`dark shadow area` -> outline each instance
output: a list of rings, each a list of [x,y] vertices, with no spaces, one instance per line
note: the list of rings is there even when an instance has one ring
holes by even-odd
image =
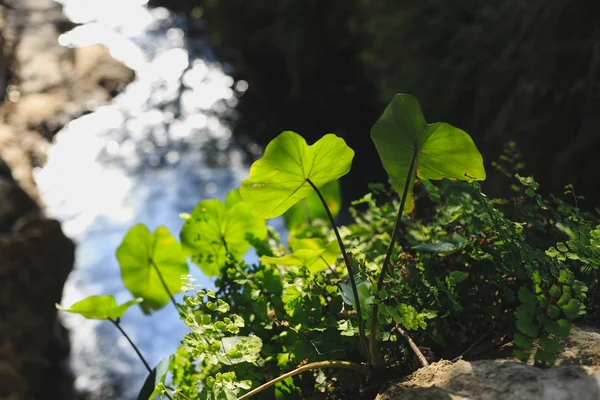
[[[232,63],[235,78],[249,82],[249,89],[241,100],[235,130],[237,137],[247,137],[263,145],[285,129],[296,130],[310,141],[330,131],[342,136],[356,152],[352,181],[344,181],[346,194],[353,198],[367,190],[366,183],[386,179],[369,136],[369,128],[395,93],[409,93],[420,99],[428,122],[444,121],[460,127],[472,135],[488,163],[496,159],[505,143],[513,139],[524,154],[527,173],[533,174],[546,191],[561,195],[564,185],[572,183],[577,193],[587,198],[583,206],[592,210],[600,199],[598,182],[600,139],[597,131],[600,115],[600,3],[594,0],[530,1],[513,0],[480,2],[471,0],[450,1],[428,0],[354,0],[341,2],[311,1],[169,1],[153,0],[150,5],[162,5],[206,21],[210,39],[222,59]],[[484,189],[491,195],[502,195],[507,190],[489,167],[490,174]]]

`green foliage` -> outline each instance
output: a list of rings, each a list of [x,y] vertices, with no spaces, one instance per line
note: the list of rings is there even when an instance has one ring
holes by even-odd
[[[249,178],[243,181],[240,191],[242,197],[255,216],[262,218],[273,218],[281,215],[298,202],[314,192],[310,185],[309,180],[319,189],[328,183],[334,181],[348,173],[354,156],[354,151],[345,144],[344,140],[333,134],[328,134],[309,147],[303,137],[294,132],[286,131],[271,141],[265,150],[263,157],[251,166]]]
[[[188,273],[187,262],[182,252],[180,244],[170,234],[166,227],[159,227],[153,234],[141,223],[131,228],[124,238],[116,253],[120,266],[123,283],[130,292],[136,297],[140,297],[144,300],[140,305],[144,313],[148,314],[153,310],[161,309],[168,303],[170,296],[180,291],[180,277]]]
[[[68,309],[56,304],[56,308],[62,311],[79,314],[88,319],[95,319],[104,320],[111,319],[115,320],[123,315],[129,307],[142,302],[143,298],[138,298],[127,302],[121,305],[117,305],[113,296],[109,295],[105,295],[103,296],[90,296],[74,304]]]
[[[392,190],[373,185],[373,191],[352,204],[353,223],[331,230],[321,214],[308,210],[309,218],[291,217],[293,229],[287,245],[260,218],[278,217],[304,198],[309,205],[311,192],[347,173],[354,153],[341,140],[331,133],[310,147],[296,133],[284,132],[268,146],[264,157],[255,163],[240,192],[232,192],[224,204],[217,200],[202,200],[186,220],[181,235],[185,251],[207,275],[216,276],[216,291],[197,288],[186,275],[182,290],[187,293],[176,309],[189,330],[169,364],[171,375],[168,387],[162,375],[155,374],[153,391],[184,399],[233,399],[248,390],[303,365],[321,361],[379,364],[390,371],[412,372],[412,356],[397,328],[402,327],[419,346],[430,348],[434,359],[453,359],[482,339],[503,338],[514,341],[516,358],[544,367],[554,364],[561,351],[561,340],[570,334],[570,322],[598,308],[598,259],[600,233],[598,219],[561,200],[540,196],[535,180],[509,172],[511,166],[496,165],[514,180],[515,198],[489,199],[474,180],[485,178],[480,156],[467,134],[444,124],[426,125],[414,98],[398,96],[373,130],[393,167],[388,170],[392,182],[408,172],[406,153],[416,152],[416,173],[409,176],[417,204],[428,203],[416,216],[400,212],[397,183]],[[117,254],[131,271],[135,261],[141,271],[170,277],[181,268],[175,240],[161,227],[153,236],[141,225],[129,232]],[[283,380],[257,395],[266,398],[302,398],[316,393],[339,398],[356,396],[363,382],[350,372],[340,369],[312,370]],[[242,256],[252,246],[260,259],[248,266]],[[412,148],[395,142],[399,131],[414,139]],[[369,339],[376,346],[365,349],[364,326],[370,326]],[[381,272],[390,242],[388,274]],[[461,181],[442,180],[434,184],[425,179],[445,176]],[[399,151],[386,152],[395,143]],[[454,156],[463,150],[461,161]],[[399,240],[391,239],[393,229]]]
[[[263,240],[266,236],[266,228],[264,220],[254,217],[246,204],[242,202],[238,191],[233,191],[228,196],[224,205],[220,200],[204,200],[199,202],[190,215],[186,219],[180,235],[184,251],[203,272],[206,276],[217,276],[225,265],[228,253],[238,259],[244,255],[252,245],[247,241],[248,236]]]
[[[401,197],[407,180],[409,180],[407,201],[404,211],[411,212],[414,207],[412,194],[415,177],[426,179],[484,180],[486,176],[481,155],[467,133],[446,123],[427,124],[423,116],[418,101],[410,95],[397,94],[371,130],[371,136],[390,179],[391,184]],[[416,171],[411,169],[413,157]]]

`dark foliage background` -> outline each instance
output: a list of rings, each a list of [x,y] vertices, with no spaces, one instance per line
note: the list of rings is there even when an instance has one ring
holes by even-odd
[[[335,1],[313,0],[228,0],[165,1],[153,0],[177,11],[203,18],[207,22],[208,34],[222,58],[233,63],[236,78],[248,80],[250,89],[242,99],[235,133],[265,144],[283,129],[294,129],[310,140],[331,131],[341,136],[357,151],[355,180],[346,183],[346,189],[352,199],[365,191],[367,182],[385,179],[367,133],[383,107],[396,92],[410,93],[420,99],[426,116],[432,121],[441,120],[454,124],[471,134],[488,162],[495,159],[506,142],[513,139],[524,154],[528,173],[532,173],[545,189],[557,193],[568,183],[573,183],[578,193],[586,197],[585,207],[592,210],[600,199],[599,177],[600,117],[600,2],[593,0],[354,0]],[[493,174],[484,188],[491,195],[500,195],[505,190]]]

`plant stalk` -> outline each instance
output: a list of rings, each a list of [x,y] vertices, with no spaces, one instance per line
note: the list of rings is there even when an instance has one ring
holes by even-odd
[[[241,396],[236,400],[243,400],[249,398],[281,381],[311,369],[336,368],[349,369],[361,372],[365,372],[365,366],[360,364],[346,361],[321,361],[304,365],[294,370],[280,376]]]
[[[370,361],[369,348],[367,345],[364,323],[361,310],[359,297],[352,269],[351,263],[333,216],[324,198],[319,190],[310,179],[306,178],[306,182],[311,186],[318,196],[327,214],[336,237],[348,272],[353,292],[355,307],[357,315],[360,340],[361,346],[366,357]]]
[[[164,279],[162,275],[157,266],[151,258],[150,261],[156,272],[163,286],[163,287],[169,296],[172,303],[178,311],[179,309],[180,311],[180,307],[175,300],[174,297],[168,288]]]
[[[423,368],[429,365],[428,361],[415,343],[412,339],[400,326],[401,325],[396,325],[396,329],[399,334],[401,335],[408,341],[409,345],[419,360]]]
[[[152,373],[152,369],[147,362],[136,345],[135,345],[131,339],[127,334],[121,327],[118,321],[118,319],[116,320],[109,318],[108,320],[114,324],[121,333],[127,340],[134,350],[139,358],[141,360],[150,375]],[[165,391],[165,394],[169,399],[173,400],[169,393]]]
[[[118,321],[111,318],[107,319],[112,322],[127,340],[134,350],[144,365],[148,372],[148,373],[152,373],[152,369],[147,362],[143,356],[140,351],[127,334],[121,327]]]
[[[377,289],[381,290],[390,261],[404,210],[406,200],[410,187],[411,178],[413,177],[413,172],[418,150],[416,146],[414,147],[408,170],[406,179],[397,216],[393,230],[389,246],[388,246],[385,257],[378,280]],[[378,364],[379,362],[377,356],[378,352],[376,346],[376,329],[378,309],[378,303],[374,302],[373,305],[371,319],[371,328],[369,340],[369,352],[371,356],[370,364]]]

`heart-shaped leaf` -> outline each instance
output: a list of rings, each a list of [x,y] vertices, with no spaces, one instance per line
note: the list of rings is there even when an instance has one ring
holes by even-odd
[[[415,177],[426,179],[484,180],[486,176],[482,157],[469,135],[465,132],[446,123],[427,124],[424,118],[418,101],[410,95],[397,94],[371,129],[371,135],[393,188],[402,196],[406,180],[410,178],[405,211],[410,212],[415,208],[412,194]],[[415,156],[414,168],[409,178],[408,174],[413,153]]]
[[[327,220],[328,216],[317,194],[314,191],[304,199],[294,205],[287,211],[283,215],[286,227],[290,231],[297,228],[305,226],[311,221],[315,219],[320,219]],[[336,217],[341,208],[341,197],[339,181],[333,181],[320,188],[321,193],[328,205],[333,217]]]
[[[126,312],[128,308],[143,301],[143,299],[139,298],[129,301],[121,305],[117,305],[115,299],[112,295],[105,295],[101,296],[95,295],[94,296],[90,296],[74,304],[68,309],[56,303],[56,308],[62,311],[79,314],[88,319],[97,319],[99,320],[116,319],[120,317]]]
[[[185,222],[180,237],[184,251],[203,272],[206,276],[216,276],[220,274],[220,270],[225,264],[228,250],[236,259],[242,258],[252,245],[246,240],[247,235],[252,235],[259,239],[264,239],[267,234],[265,221],[252,215],[246,204],[242,202],[239,194],[236,189],[228,195],[225,205],[221,200],[212,199],[199,202]]]
[[[345,141],[333,134],[328,134],[309,147],[305,140],[295,132],[285,131],[278,136],[269,143],[262,158],[253,163],[250,170],[249,178],[243,181],[240,191],[241,196],[254,215],[261,218],[274,218],[283,214],[291,207],[314,192],[308,181],[309,179],[318,189],[343,176],[350,170],[354,151],[346,145]]]
[[[117,250],[116,255],[120,265],[123,283],[134,296],[143,298],[145,300],[140,304],[144,313],[160,309],[166,305],[170,298],[169,293],[172,295],[181,291],[181,275],[188,275],[188,266],[180,245],[170,233],[166,227],[160,227],[152,234],[142,223],[132,227],[128,232]],[[165,284],[169,292],[164,288]]]

